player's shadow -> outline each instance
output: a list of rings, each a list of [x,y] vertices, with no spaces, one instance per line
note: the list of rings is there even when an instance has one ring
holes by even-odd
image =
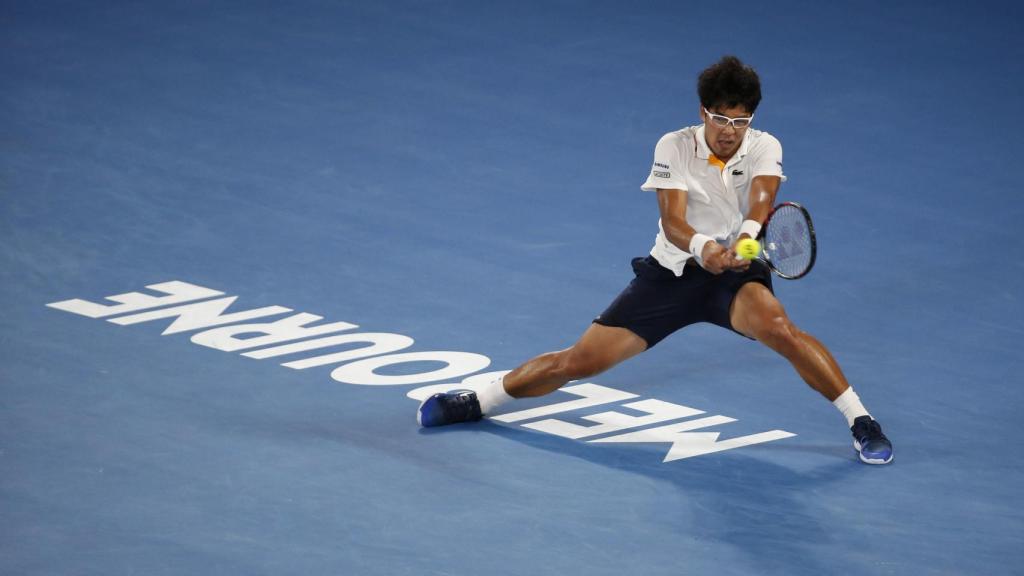
[[[813,494],[831,486],[841,490],[843,481],[864,471],[848,447],[786,445],[786,441],[772,442],[770,450],[805,451],[828,457],[829,462],[809,471],[795,471],[781,465],[733,451],[662,463],[667,444],[639,444],[619,445],[587,443],[486,420],[469,426],[480,432],[496,434],[536,448],[634,474],[640,474],[675,487],[686,500],[695,503],[691,508],[696,517],[679,518],[680,532],[698,535],[701,539],[716,540],[733,547],[763,573],[790,574],[794,566],[801,566],[806,573],[830,573],[835,567],[820,561],[814,549],[822,545],[833,545],[836,537],[820,522],[821,512],[815,509]],[[433,430],[457,432],[466,425]]]

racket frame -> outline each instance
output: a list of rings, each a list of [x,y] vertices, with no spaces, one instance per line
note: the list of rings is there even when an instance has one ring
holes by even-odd
[[[775,206],[766,218],[762,227],[756,239],[764,246],[763,241],[771,222],[773,215],[779,210],[784,207],[793,207],[799,210],[804,217],[807,227],[807,231],[809,236],[811,255],[809,264],[801,274],[797,275],[788,275],[778,270],[767,256],[766,252],[762,248],[762,255],[757,258],[768,265],[772,272],[781,278],[791,280],[802,278],[808,274],[814,266],[816,259],[816,236],[812,220],[807,209],[800,204],[795,202],[784,202]]]

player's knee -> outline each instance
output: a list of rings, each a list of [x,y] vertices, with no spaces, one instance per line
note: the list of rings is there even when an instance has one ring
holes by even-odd
[[[799,329],[784,315],[776,315],[764,322],[756,338],[775,350],[785,352],[794,348],[799,344]]]
[[[564,351],[560,359],[559,366],[559,374],[568,380],[575,380],[592,377],[603,372],[609,367],[608,364],[599,354],[583,349],[574,346],[574,347]]]

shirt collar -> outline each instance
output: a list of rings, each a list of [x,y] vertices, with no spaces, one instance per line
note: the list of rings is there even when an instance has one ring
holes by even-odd
[[[697,129],[695,136],[696,144],[696,149],[695,151],[697,158],[708,161],[711,158],[712,152],[705,139],[705,127],[702,123]],[[748,127],[737,153],[726,163],[729,164],[743,158],[748,152],[749,146],[750,130]]]

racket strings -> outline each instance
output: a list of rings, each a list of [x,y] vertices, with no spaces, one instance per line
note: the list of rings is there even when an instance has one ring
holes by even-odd
[[[804,274],[813,263],[813,241],[804,212],[795,206],[782,206],[771,217],[766,228],[763,247],[766,257],[783,276],[796,277]]]

